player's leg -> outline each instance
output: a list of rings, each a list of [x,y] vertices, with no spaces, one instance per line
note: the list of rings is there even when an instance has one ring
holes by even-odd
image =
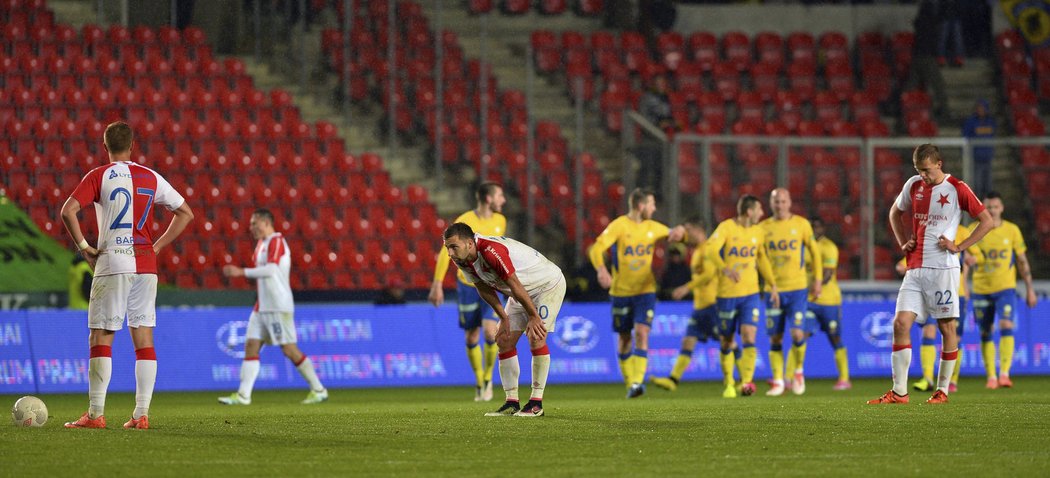
[[[617,346],[617,356],[619,365],[624,382],[628,389],[631,385],[631,380],[633,376],[634,364],[633,355],[631,354],[632,348],[632,333],[634,326],[631,301],[629,297],[612,297],[612,307],[613,329],[618,335]]]
[[[794,394],[800,395],[805,393],[804,365],[807,346],[807,321],[806,316],[808,311],[806,307],[808,293],[806,289],[781,294],[782,308],[785,318],[785,322],[789,324],[790,335],[792,342],[791,354],[795,356],[791,389]]]
[[[736,383],[734,376],[734,370],[736,366],[736,359],[734,352],[736,345],[734,338],[737,331],[736,316],[736,299],[730,299],[718,298],[717,305],[719,320],[720,352],[720,361],[723,374],[724,387],[723,398],[735,398],[737,395],[735,387]]]
[[[481,401],[484,387],[484,367],[482,350],[480,346],[480,328],[482,324],[482,311],[483,301],[475,288],[457,282],[457,295],[459,318],[459,327],[464,330],[466,355],[475,377],[475,388],[474,401]]]
[[[920,350],[920,355],[921,367],[923,375],[919,380],[912,384],[914,389],[920,391],[927,391],[933,388],[935,383],[934,374],[937,356],[936,350],[938,325],[933,321],[927,321],[922,327],[922,334]]]
[[[317,375],[312,360],[300,350],[297,344],[297,335],[293,314],[289,312],[275,312],[263,314],[266,318],[265,322],[268,327],[274,343],[281,346],[282,352],[293,364],[309,386],[308,396],[300,403],[305,404],[314,404],[328,401],[328,393]]]
[[[937,318],[937,324],[942,336],[942,351],[940,365],[938,372],[937,383],[937,390],[927,403],[947,403],[947,395],[951,378],[954,372],[958,357],[958,337],[956,333],[956,318]]]
[[[484,366],[483,351],[480,343],[481,331],[481,326],[465,329],[466,353],[475,378],[475,390],[474,401],[481,401],[484,388]]]
[[[766,392],[766,395],[773,396],[781,396],[784,392],[784,369],[783,336],[785,329],[785,316],[783,313],[784,308],[773,308],[769,300],[769,296],[763,293],[763,298],[766,303],[767,307],[766,311],[767,315],[766,321],[767,335],[769,337],[770,345],[768,356],[771,372],[771,389]]]
[[[153,339],[153,329],[156,325],[155,303],[157,282],[157,276],[150,274],[137,274],[132,276],[131,288],[128,301],[128,324],[136,355],[135,375],[136,379],[136,404],[131,420],[124,424],[124,428],[149,429],[148,415],[157,376],[157,360]]]
[[[956,330],[959,346],[959,352],[958,359],[949,386],[949,393],[955,393],[957,390],[962,367],[964,350],[963,343],[964,327],[968,314],[968,299],[963,296],[959,296],[959,302],[960,312],[959,316],[956,320]]]
[[[848,353],[841,336],[841,306],[824,306],[810,305],[817,309],[814,317],[819,317],[818,322],[820,328],[827,336],[834,353],[834,358],[839,375],[833,390],[839,391],[851,389],[849,370]]]
[[[131,286],[131,277],[127,273],[107,276],[96,277],[93,282],[89,300],[88,319],[90,356],[88,365],[89,385],[89,409],[77,421],[64,423],[66,428],[105,428],[104,410],[108,387],[112,374],[112,345],[115,332],[121,329],[127,314],[128,302]]]
[[[274,344],[259,312],[254,311],[250,314],[245,333],[246,339],[244,353],[239,376],[240,381],[238,391],[232,394],[217,398],[220,403],[228,405],[250,405],[254,386],[261,368],[259,357],[261,349],[264,343]]]
[[[759,324],[761,311],[761,301],[758,294],[754,294],[743,299],[738,306],[737,316],[740,322],[741,356],[739,363],[741,378],[741,393],[746,396],[754,393],[755,387],[753,381],[755,369],[757,362],[757,351],[755,347],[755,341]]]
[[[997,293],[997,315],[999,319],[999,330],[1000,334],[999,347],[1000,365],[998,382],[1000,387],[1012,387],[1013,383],[1009,376],[1015,349],[1014,324],[1016,309],[1016,293],[1014,288]]]
[[[537,339],[530,337],[529,342],[532,358],[532,388],[529,401],[516,416],[536,417],[544,414],[542,402],[549,373],[550,363],[550,354],[545,337]],[[547,332],[552,333],[555,329],[556,320],[564,298],[566,286],[563,278],[559,283],[549,290],[541,292],[532,298],[534,304]],[[523,330],[527,321],[523,309],[520,313],[520,320]]]
[[[632,307],[634,327],[632,333],[635,348],[631,351],[633,364],[632,368],[631,389],[628,394],[628,398],[633,398],[642,395],[645,390],[644,386],[648,363],[648,347],[650,330],[655,313],[656,298],[654,294],[645,294],[634,297]]]
[[[980,294],[973,294],[973,309],[975,321],[979,330],[982,358],[986,374],[986,389],[998,389],[998,384],[996,369],[996,347],[993,340],[995,312],[995,304],[990,295]]]
[[[505,403],[495,412],[486,413],[486,416],[509,416],[520,411],[518,388],[520,373],[520,367],[517,354],[516,345],[524,330],[523,326],[515,330],[513,317],[510,313],[519,306],[512,297],[507,303],[507,313],[511,321],[506,331],[496,333],[496,342],[499,349],[499,370],[501,381],[505,394]]]
[[[893,341],[891,359],[893,388],[877,399],[869,400],[867,404],[879,404],[908,403],[907,374],[911,364],[912,353],[910,335],[910,329],[917,318],[917,313],[910,310],[901,310],[902,302],[902,295],[912,298],[910,294],[905,294],[905,289],[898,296],[898,310],[893,321]]]
[[[495,335],[498,327],[498,318],[490,306],[483,304],[482,327],[485,342],[483,355],[484,357],[484,373],[483,377],[484,383],[484,387],[482,391],[482,401],[491,401],[493,397],[493,383],[492,378],[498,362],[498,348],[496,345]]]

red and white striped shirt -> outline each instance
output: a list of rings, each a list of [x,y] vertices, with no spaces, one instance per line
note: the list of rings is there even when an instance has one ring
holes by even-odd
[[[266,312],[294,312],[294,305],[290,282],[291,255],[287,243],[281,234],[276,232],[258,241],[254,253],[255,267],[243,269],[246,278],[255,279],[257,283],[257,302],[255,306],[255,311]]]
[[[506,281],[514,273],[527,293],[531,295],[554,286],[563,278],[561,269],[533,248],[512,239],[500,236],[485,236],[476,234],[475,239],[478,255],[477,259],[472,264],[461,264],[457,262],[457,266],[463,271],[466,279],[471,283],[482,282],[508,296],[512,296],[510,287]]]
[[[96,248],[102,252],[95,267],[95,276],[135,273],[140,274],[157,274],[157,262],[153,247],[151,227],[153,220],[153,209],[155,205],[163,206],[170,211],[179,208],[185,200],[160,174],[144,166],[128,161],[111,163],[95,168],[85,176],[70,197],[78,202],[82,208],[94,203],[99,233]]]
[[[926,184],[918,174],[907,181],[895,202],[897,209],[903,211],[912,210],[912,227],[916,240],[916,247],[906,255],[908,269],[924,268],[943,269],[960,268],[959,255],[938,247],[939,238],[943,236],[954,242],[961,217],[961,212],[966,211],[974,218],[986,209],[966,183],[948,174],[941,183],[931,186]]]

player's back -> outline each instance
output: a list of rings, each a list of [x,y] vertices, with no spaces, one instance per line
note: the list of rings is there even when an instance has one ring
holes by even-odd
[[[170,210],[180,207],[185,200],[161,175],[149,168],[129,161],[111,163],[95,168],[86,175],[71,196],[79,202],[82,208],[94,202],[99,234],[97,248],[101,251],[95,269],[95,276],[102,276],[128,273],[157,274],[157,260],[153,249],[152,224],[154,207],[159,204]]]
[[[708,254],[716,254],[724,262],[726,267],[735,270],[739,275],[739,281],[733,281],[723,273],[719,275],[718,297],[727,298],[740,297],[758,293],[758,277],[757,262],[759,253],[764,254],[764,230],[756,224],[745,228],[734,219],[729,219],[721,222],[709,239],[710,248]]]
[[[511,273],[515,274],[525,290],[531,293],[545,288],[563,280],[562,270],[555,264],[533,248],[518,241],[502,236],[489,236],[475,235],[479,259],[485,262],[487,266],[482,266],[480,270],[475,269],[477,277],[505,294],[510,294],[510,290],[503,278]]]
[[[807,288],[807,278],[805,264],[807,252],[805,247],[807,242],[811,240],[813,235],[812,228],[808,220],[798,215],[793,215],[789,218],[782,220],[773,217],[765,219],[758,224],[765,230],[765,238],[766,250],[769,256],[778,288],[782,291],[792,291]]]
[[[1027,251],[1020,229],[1012,222],[1003,220],[1001,225],[992,229],[974,246],[969,251],[978,258],[978,263],[974,269],[973,280],[974,292],[980,294],[988,294],[1016,287],[1017,280],[1016,267],[1016,255]],[[977,227],[975,222],[970,229]]]

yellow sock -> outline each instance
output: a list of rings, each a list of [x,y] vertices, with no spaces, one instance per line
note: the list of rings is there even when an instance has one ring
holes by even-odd
[[[928,382],[928,383],[935,384],[934,375],[934,371],[937,357],[936,346],[934,345],[921,345],[920,352],[921,365],[923,376]]]
[[[1015,340],[1013,335],[1001,335],[1000,338],[999,348],[1000,358],[1000,376],[1009,376],[1013,356],[1015,348]]]
[[[839,381],[846,382],[850,380],[849,370],[848,355],[846,347],[843,346],[835,351],[835,360],[839,375]]]
[[[961,368],[963,361],[964,353],[964,349],[961,347],[959,347],[959,354],[955,366],[951,380],[951,383],[955,383],[958,384],[960,373]]]
[[[740,363],[741,382],[746,384],[753,381],[754,373],[757,360],[757,351],[753,345],[743,347]]]
[[[632,379],[632,383],[644,384],[648,361],[647,355],[633,355],[634,366]],[[641,352],[647,354],[647,351],[636,351],[636,353]]]
[[[484,380],[483,382],[484,372],[482,365],[482,353],[479,344],[472,345],[467,345],[466,347],[468,359],[476,377],[477,385],[478,387],[484,386]]]
[[[631,379],[633,375],[633,368],[634,358],[629,352],[625,354],[618,355],[620,368],[624,381],[625,385],[630,386],[631,384]]]
[[[769,360],[772,373],[772,379],[775,381],[783,381],[784,377],[784,358],[781,346],[776,346],[775,350],[771,345],[771,349],[769,352]]]
[[[786,366],[785,370],[789,377],[793,377],[795,372],[798,367],[796,357],[793,348],[787,350],[787,353],[783,353],[786,357]]]
[[[804,344],[792,346],[792,352],[795,356],[796,369],[792,371],[793,373],[799,370],[804,369],[804,365],[808,343],[802,343]]]
[[[990,341],[982,342],[982,356],[988,378],[996,378],[996,350],[994,342]]]
[[[724,379],[724,384],[727,386],[734,386],[736,382],[734,378],[734,371],[736,364],[733,352],[731,350],[727,353],[721,353],[721,362]]]
[[[683,353],[679,354],[677,358],[670,374],[670,377],[676,381],[680,380],[682,376],[687,369],[691,362],[691,356]]]
[[[496,367],[498,355],[498,346],[494,343],[488,345],[486,342],[484,356],[485,363],[484,380],[487,382],[492,382],[493,372]]]

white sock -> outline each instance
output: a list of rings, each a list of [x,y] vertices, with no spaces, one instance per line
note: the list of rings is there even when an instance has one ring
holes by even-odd
[[[953,352],[942,352],[941,356],[940,365],[938,372],[937,388],[946,394],[947,394],[952,376],[957,363],[958,353],[958,349]]]
[[[894,350],[891,355],[893,387],[893,391],[898,395],[902,396],[908,394],[908,373],[912,359],[912,350],[910,345],[898,350]]]
[[[136,396],[135,394],[136,406],[132,417],[136,419],[148,414],[149,409],[155,385],[157,372],[157,360],[137,360],[135,365],[136,385]]]
[[[99,357],[94,357],[89,360],[89,408],[88,413],[90,418],[94,419],[104,414],[104,410],[108,386],[110,382],[112,371],[112,359],[108,356],[103,356]]]
[[[304,356],[303,360],[296,366],[299,372],[308,383],[311,389],[316,392],[324,391],[325,389],[317,376],[311,360],[308,357]]]
[[[505,392],[507,401],[518,401],[518,383],[520,372],[519,364],[516,349],[505,353],[500,353],[499,368],[500,376],[503,388]]]
[[[251,359],[247,359],[242,362],[242,366],[240,370],[240,385],[238,391],[238,395],[243,398],[250,400],[255,382],[260,370],[260,362],[257,356]]]
[[[549,371],[550,361],[550,356],[548,347],[546,345],[541,348],[532,351],[532,375],[533,379],[530,400],[542,401],[545,387]]]

